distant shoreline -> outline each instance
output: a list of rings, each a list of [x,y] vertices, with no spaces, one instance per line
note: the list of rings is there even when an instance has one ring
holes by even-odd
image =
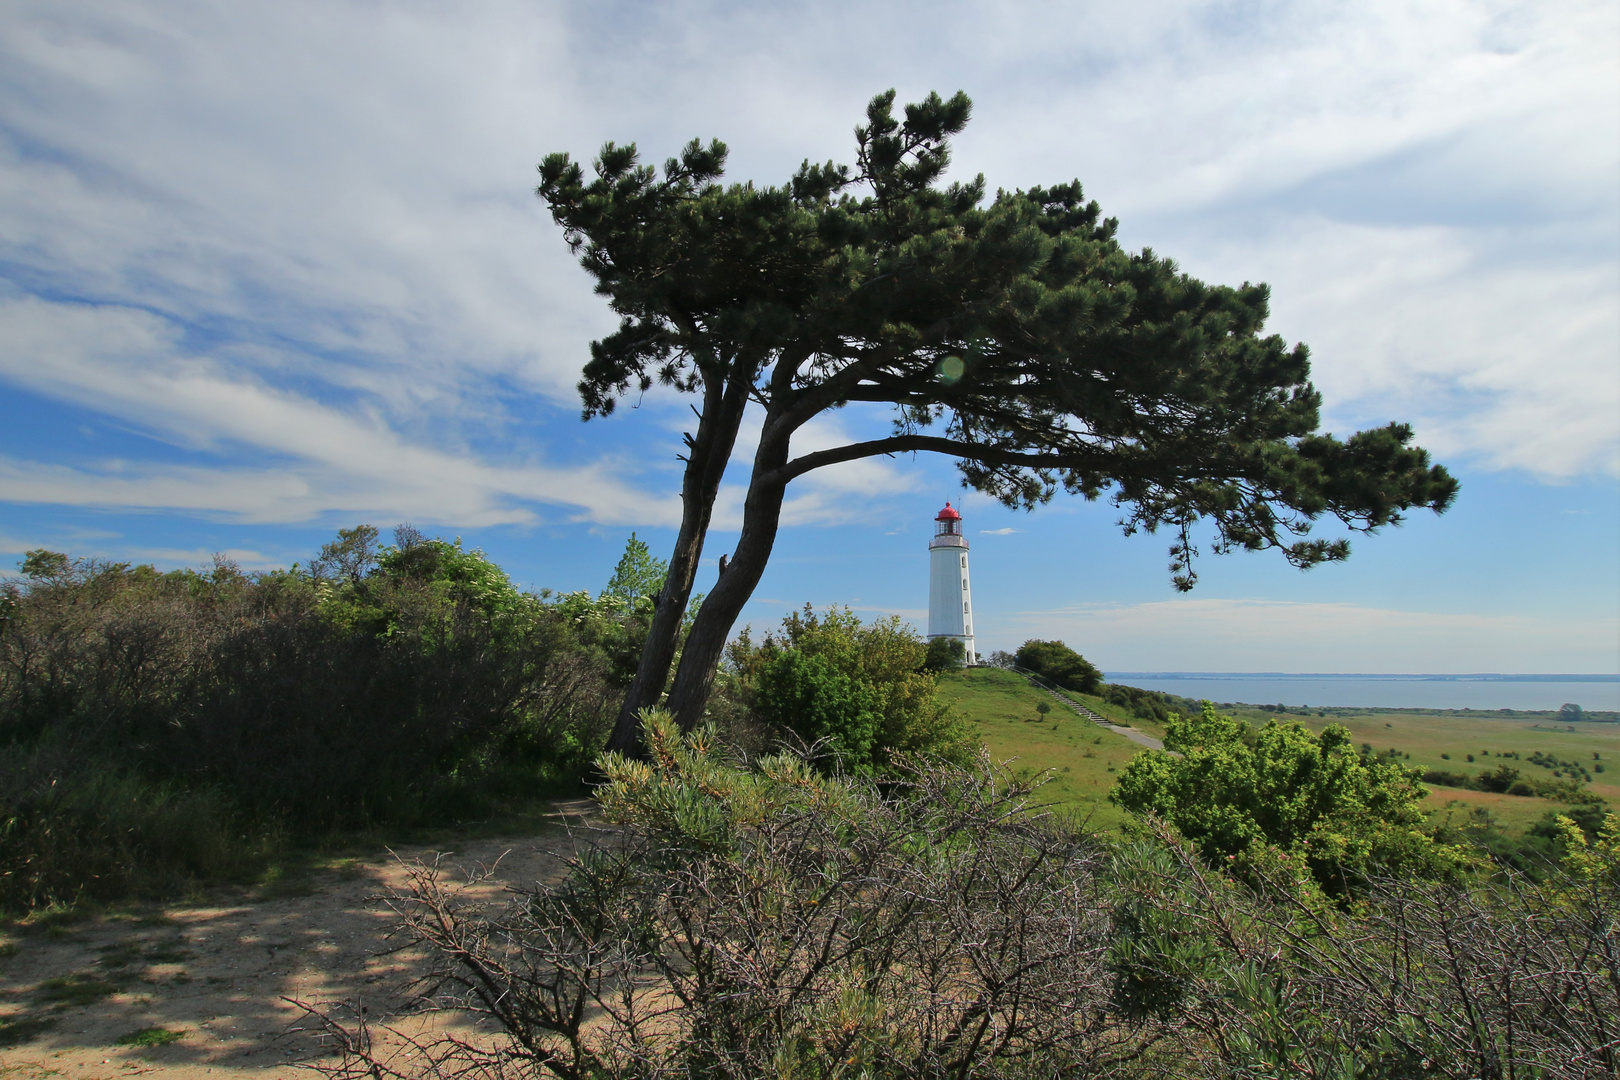
[[[1360,680],[1430,682],[1615,683],[1620,682],[1620,674],[1513,674],[1491,673],[1449,674],[1321,673],[1259,672],[1151,672],[1147,671],[1117,672],[1110,671],[1105,674],[1109,680],[1136,679],[1175,680]]]

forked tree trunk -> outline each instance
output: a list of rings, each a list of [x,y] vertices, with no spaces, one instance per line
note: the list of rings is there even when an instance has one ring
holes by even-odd
[[[792,424],[768,413],[757,452],[745,505],[741,537],[726,569],[700,607],[688,636],[666,706],[684,732],[700,724],[731,627],[762,577],[777,536],[787,480],[780,479],[780,468],[787,463]]]
[[[682,521],[664,585],[660,590],[637,671],[620,709],[606,749],[632,755],[641,753],[639,711],[657,704],[666,682],[680,638],[680,627],[692,591],[717,493],[735,443],[747,401],[748,381],[736,380],[724,387],[717,382],[705,386],[705,399],[696,435],[690,439],[682,487]]]

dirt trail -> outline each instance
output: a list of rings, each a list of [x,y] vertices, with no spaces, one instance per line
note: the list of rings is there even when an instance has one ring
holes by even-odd
[[[43,932],[0,937],[0,1080],[107,1080],[144,1074],[168,1080],[311,1077],[295,1064],[316,1059],[321,1051],[301,1029],[301,1013],[283,998],[315,1002],[362,1001],[372,1019],[418,1033],[444,1028],[468,1037],[477,1031],[464,1016],[406,1016],[405,986],[425,961],[416,950],[395,951],[401,942],[389,937],[396,922],[380,898],[406,881],[401,861],[432,860],[443,845],[384,852],[314,876],[300,894],[253,900],[245,894],[219,894],[203,905],[169,907],[147,915],[100,918]],[[453,846],[442,862],[447,869],[499,863],[494,877],[468,890],[466,896],[494,904],[504,901],[506,888],[557,877],[567,834],[560,826],[537,836],[473,840]],[[117,1046],[119,1038],[154,1027],[184,1033],[168,1046]],[[557,820],[579,821],[594,805],[580,800],[556,805]]]

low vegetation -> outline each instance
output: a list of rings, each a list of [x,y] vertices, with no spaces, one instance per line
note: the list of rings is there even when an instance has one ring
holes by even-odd
[[[1072,699],[1098,698],[1123,712],[1124,716],[1111,714],[1111,718],[1124,723],[1126,717],[1163,724],[1175,713],[1190,715],[1197,713],[1201,706],[1199,702],[1161,692],[1125,685],[1104,683],[1101,671],[1063,642],[1032,639],[1025,642],[1016,653],[995,652],[988,658],[991,666],[1014,669],[1033,676],[1046,686]]]
[[[650,762],[604,758],[603,812],[616,827],[577,853],[566,881],[523,894],[495,915],[463,906],[455,890],[428,867],[396,902],[410,934],[439,956],[437,1004],[481,1012],[506,1037],[493,1049],[456,1042],[418,1044],[379,1060],[361,1017],[323,1017],[341,1055],[330,1076],[780,1077],[1285,1076],[1587,1077],[1620,1070],[1620,965],[1607,938],[1620,905],[1620,818],[1589,840],[1572,824],[1559,873],[1547,879],[1420,872],[1371,859],[1333,902],[1285,861],[1255,861],[1239,876],[1150,815],[1123,840],[1105,845],[1032,811],[1034,788],[980,760],[966,767],[897,756],[886,779],[827,773],[796,754],[745,761],[724,750],[711,729],[682,737],[665,716],[646,717]],[[1329,748],[1339,781],[1316,789],[1331,804],[1346,791],[1364,804],[1372,787],[1344,780],[1366,765],[1337,745]],[[1284,756],[1305,747],[1297,730],[1272,733]]]
[[[489,1014],[503,1045],[408,1043],[401,1059],[376,1060],[362,1015],[320,1017],[340,1052],[334,1076],[754,1077],[1327,1076],[1575,1077],[1620,1072],[1620,968],[1611,941],[1620,892],[1620,827],[1592,716],[1562,727],[1367,714],[1335,722],[1236,716],[1152,692],[1112,685],[1062,642],[1031,641],[1001,667],[962,668],[954,649],[928,646],[900,621],[804,608],[757,642],[746,630],[730,645],[702,726],[684,735],[662,713],[645,714],[646,761],[602,753],[618,699],[633,676],[664,569],[635,538],[601,594],[524,594],[483,554],[401,528],[388,547],[367,527],[344,531],[307,567],[249,576],[222,559],[211,570],[168,572],[32,552],[0,605],[0,907],[22,914],[260,875],[279,858],[355,831],[465,822],[590,779],[612,827],[578,848],[566,881],[522,895],[503,913],[470,906],[427,867],[397,902],[407,930],[441,957],[434,1002]],[[96,971],[42,982],[31,993],[41,1015],[0,1020],[0,1046],[48,1031],[55,1010],[94,1005],[177,953],[119,944],[102,951]],[[1072,703],[1166,744],[1151,752],[1067,707]],[[185,1032],[148,1027],[120,1042],[155,1049]],[[1529,807],[1510,830],[1502,805]]]
[[[375,528],[342,530],[307,567],[249,575],[223,559],[205,572],[105,563],[36,550],[0,596],[0,909],[13,912],[175,893],[197,883],[256,879],[310,846],[359,832],[441,825],[510,813],[537,798],[582,787],[636,666],[665,568],[634,535],[602,593],[524,594],[484,554],[401,527],[392,545],[380,546]],[[710,709],[731,744],[757,750],[788,740],[808,749],[824,769],[882,774],[898,754],[922,753],[962,763],[977,751],[971,727],[935,696],[938,673],[916,633],[893,618],[866,625],[847,611],[805,609],[757,645],[745,634],[732,645]]]
[[[720,702],[743,710],[757,732],[772,736],[791,734],[828,766],[860,773],[883,772],[900,756],[917,753],[959,762],[970,760],[978,749],[970,727],[935,695],[937,679],[927,648],[912,629],[895,616],[865,624],[848,610],[832,609],[820,616],[809,606],[785,618],[779,635],[769,634],[756,646],[747,629],[728,646]]]
[[[1077,828],[1092,832],[1118,832],[1129,816],[1107,797],[1121,770],[1142,748],[1119,734],[1104,729],[1054,701],[1050,695],[1011,670],[980,667],[943,676],[939,685],[938,696],[969,720],[977,740],[993,761],[1006,762],[1013,773],[1032,781],[1043,776],[1046,780],[1035,797],[1036,804],[1075,822]],[[1117,710],[1095,697],[1076,697],[1110,719]],[[1056,706],[1044,716],[1038,710],[1043,701]]]
[[[124,1035],[115,1040],[115,1045],[142,1048],[154,1048],[168,1045],[184,1038],[184,1031],[159,1027],[147,1027]]]
[[[1172,717],[1163,742],[1167,753],[1139,754],[1122,773],[1109,798],[1136,814],[1158,814],[1191,843],[1205,860],[1243,875],[1291,873],[1334,900],[1345,901],[1376,875],[1446,879],[1464,871],[1472,860],[1467,850],[1435,841],[1419,806],[1427,792],[1404,766],[1355,751],[1347,729],[1332,724],[1318,737],[1300,724],[1271,721],[1262,729],[1220,714],[1206,704],[1198,717]]]

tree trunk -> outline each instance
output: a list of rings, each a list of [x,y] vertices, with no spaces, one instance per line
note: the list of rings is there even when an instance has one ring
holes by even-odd
[[[679,643],[681,623],[692,591],[715,499],[735,442],[747,402],[748,380],[736,379],[727,387],[716,381],[705,386],[705,399],[696,436],[688,440],[688,458],[682,483],[683,519],[664,584],[658,596],[638,668],[620,710],[606,749],[630,755],[641,753],[639,712],[658,703]]]
[[[725,571],[700,608],[688,636],[666,706],[683,732],[692,730],[701,721],[730,630],[760,580],[774,546],[787,482],[778,471],[787,461],[793,424],[784,417],[768,414],[755,458],[739,542]]]

